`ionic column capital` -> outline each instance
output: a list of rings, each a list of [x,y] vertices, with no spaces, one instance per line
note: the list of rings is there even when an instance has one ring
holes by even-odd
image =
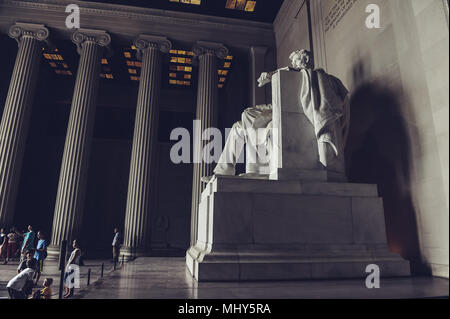
[[[199,56],[208,54],[217,56],[220,59],[224,59],[228,54],[228,48],[226,47],[221,43],[210,42],[202,41],[197,41],[197,42],[193,47],[193,51],[195,56]]]
[[[9,28],[8,35],[13,38],[19,43],[23,37],[32,37],[39,41],[47,41],[49,34],[49,30],[43,24],[39,24],[21,23],[17,22]]]
[[[81,50],[84,43],[88,42],[92,42],[102,47],[108,47],[111,41],[110,35],[105,31],[101,30],[83,29],[79,29],[73,33],[72,38],[72,42],[76,44],[78,53],[81,54]]]
[[[154,48],[164,53],[168,53],[172,47],[172,44],[170,40],[165,37],[152,35],[141,34],[138,37],[134,42],[134,44],[137,49],[138,58],[142,58],[143,51],[149,48]]]

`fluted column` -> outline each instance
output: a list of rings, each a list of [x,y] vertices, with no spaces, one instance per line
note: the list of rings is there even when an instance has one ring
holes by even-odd
[[[122,252],[128,257],[145,255],[149,242],[149,223],[154,192],[152,185],[155,174],[155,162],[157,154],[157,141],[159,110],[159,102],[161,75],[161,65],[160,52],[167,53],[171,47],[171,42],[163,37],[140,35],[135,44],[139,55],[142,59],[142,63],[137,104],[130,169],[128,192],[126,210],[124,236],[124,245]]]
[[[16,39],[19,47],[0,126],[0,227],[7,227],[11,226],[13,220],[17,191],[28,130],[32,107],[32,103],[35,92],[40,62],[41,50],[44,41],[48,38],[49,30],[42,25],[17,23],[9,28],[9,36]]]
[[[51,245],[49,249],[49,257],[57,257],[60,242],[65,238],[69,242],[78,236],[81,223],[84,203],[89,156],[92,137],[98,88],[101,59],[104,48],[110,43],[110,35],[103,31],[80,29],[73,34],[72,41],[76,44],[80,57],[70,114],[63,155],[56,200],[53,222]]]
[[[208,128],[217,127],[218,121],[218,76],[217,72],[218,68],[218,59],[224,59],[228,54],[228,50],[223,44],[199,41],[194,47],[193,51],[199,62],[196,119],[201,121],[200,127],[194,128],[194,151],[193,185],[192,194],[191,221],[191,245],[195,244],[197,237],[197,229],[198,211],[201,194],[204,188],[200,179],[204,176],[213,175],[214,163],[209,164],[204,162],[202,158],[202,150],[205,143],[201,137],[203,131]],[[200,163],[195,163],[195,159],[200,160]]]

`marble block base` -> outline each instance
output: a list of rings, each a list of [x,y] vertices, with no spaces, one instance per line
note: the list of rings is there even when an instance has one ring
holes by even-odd
[[[214,177],[207,185],[202,194],[199,210],[197,243],[187,251],[186,258],[187,268],[198,281],[288,280],[338,278],[362,278],[367,276],[365,269],[368,264],[377,264],[380,268],[381,277],[410,276],[409,262],[390,251],[387,245],[382,200],[378,195],[376,185],[338,183],[265,180],[223,176],[225,177]]]

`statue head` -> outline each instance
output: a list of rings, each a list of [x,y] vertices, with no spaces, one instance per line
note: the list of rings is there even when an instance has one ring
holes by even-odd
[[[288,57],[291,61],[292,65],[293,68],[298,70],[301,69],[309,69],[313,68],[313,58],[311,52],[307,50],[303,49],[304,50],[297,50],[291,53],[292,54]]]

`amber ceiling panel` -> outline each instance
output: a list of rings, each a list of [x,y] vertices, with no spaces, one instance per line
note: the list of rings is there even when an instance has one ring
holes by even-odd
[[[202,14],[204,15],[225,17],[272,23],[274,20],[284,0],[151,0],[106,0],[102,1],[90,0],[86,1],[125,5],[138,7],[151,8],[172,11],[177,11]]]

